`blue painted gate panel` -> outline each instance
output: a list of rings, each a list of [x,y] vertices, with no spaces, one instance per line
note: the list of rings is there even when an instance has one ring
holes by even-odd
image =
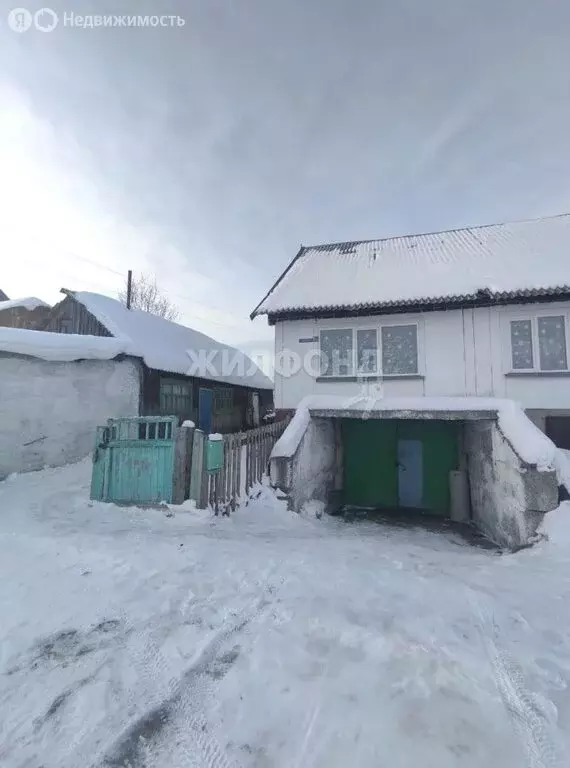
[[[145,417],[110,420],[108,426],[97,430],[92,479],[91,498],[106,501],[129,503],[145,503],[172,502],[175,443],[178,421],[177,417]]]
[[[405,507],[420,508],[422,504],[423,490],[423,443],[419,440],[411,440],[399,439],[398,444],[398,471],[399,505]]]
[[[199,388],[199,412],[198,414],[199,428],[207,435],[211,433],[212,427],[213,399],[213,391],[210,389]]]

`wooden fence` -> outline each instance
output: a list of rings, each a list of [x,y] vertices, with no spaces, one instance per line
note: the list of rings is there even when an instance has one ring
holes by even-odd
[[[222,470],[212,475],[202,470],[202,497],[217,515],[221,512],[228,516],[236,507],[242,498],[247,498],[251,490],[263,477],[268,471],[269,458],[274,445],[283,433],[289,422],[285,420],[236,434],[224,435],[224,465]]]

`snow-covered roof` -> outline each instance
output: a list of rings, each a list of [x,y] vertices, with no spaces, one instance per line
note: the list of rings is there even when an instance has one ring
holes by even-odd
[[[142,358],[148,367],[168,372],[195,376],[214,381],[258,389],[273,389],[273,384],[246,354],[192,329],[140,310],[129,310],[119,301],[102,295],[89,292],[66,292],[82,305],[115,337],[121,340],[126,354]]]
[[[529,465],[535,465],[542,470],[551,470],[557,466],[558,451],[554,443],[531,422],[520,405],[510,399],[474,397],[441,397],[377,398],[365,396],[315,395],[305,397],[300,403],[292,420],[273,448],[272,458],[292,457],[296,451],[308,425],[311,415],[339,415],[357,418],[365,414],[385,414],[389,418],[421,418],[420,413],[447,414],[461,420],[463,414],[478,413],[480,418],[490,416],[497,419],[500,429],[520,458]]]
[[[377,240],[302,247],[290,266],[251,315],[309,312],[328,310],[433,305],[482,300],[505,300],[528,296],[555,295],[570,292],[570,214],[555,217]]]
[[[115,338],[81,335],[64,334],[25,329],[0,327],[0,352],[25,355],[49,361],[67,362],[86,359],[109,360],[125,352],[125,345],[124,340]]]
[[[28,297],[26,298],[16,299],[12,300],[0,301],[0,312],[11,309],[18,308],[24,308],[31,311],[39,307],[44,307],[49,308],[50,305],[43,301],[35,297]]]

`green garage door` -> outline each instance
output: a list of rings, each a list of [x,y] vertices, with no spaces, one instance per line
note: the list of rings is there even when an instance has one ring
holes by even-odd
[[[348,505],[389,509],[414,506],[440,515],[449,515],[450,502],[449,485],[449,472],[457,469],[459,460],[458,439],[461,426],[459,422],[422,420],[344,420],[342,426],[344,457],[344,500]]]
[[[397,445],[397,422],[393,420],[351,420],[343,420],[342,430],[344,457],[344,493],[345,503],[356,506],[389,508],[398,506]]]

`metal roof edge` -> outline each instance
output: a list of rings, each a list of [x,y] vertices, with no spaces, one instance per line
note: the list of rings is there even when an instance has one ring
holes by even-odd
[[[252,312],[250,315],[250,320],[254,320],[258,316],[265,314],[269,314],[265,311],[259,312],[258,310],[284,278],[305,250],[304,246],[301,245],[296,255],[287,266]]]
[[[428,311],[444,311],[450,309],[472,308],[490,306],[503,306],[513,304],[546,303],[565,300],[570,300],[570,285],[544,289],[526,289],[519,291],[493,293],[487,290],[480,290],[475,293],[456,296],[445,296],[415,301],[397,301],[372,304],[358,304],[327,306],[290,308],[267,312],[270,323],[282,320],[305,319],[319,317],[347,317],[368,314],[397,314]]]

